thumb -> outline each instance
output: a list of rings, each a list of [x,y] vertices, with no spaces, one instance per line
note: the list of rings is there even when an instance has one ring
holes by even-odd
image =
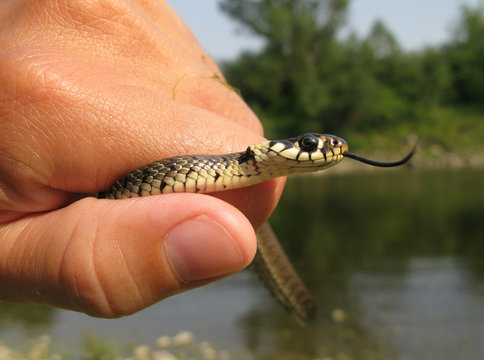
[[[256,251],[256,240],[252,226],[242,213],[228,203],[206,195],[196,194],[165,194],[167,195],[113,201],[85,198],[62,209],[29,217],[4,225],[0,229],[0,298],[8,301],[35,302],[75,310],[102,317],[117,317],[133,313],[171,295],[205,284],[242,269],[250,263]]]

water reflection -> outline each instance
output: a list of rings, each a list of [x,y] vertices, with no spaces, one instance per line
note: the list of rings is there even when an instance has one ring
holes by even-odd
[[[459,358],[464,352],[466,359],[481,358],[484,348],[480,340],[484,329],[484,316],[477,315],[484,304],[482,288],[484,209],[483,173],[474,171],[462,172],[398,172],[344,176],[302,177],[288,183],[288,190],[272,220],[292,258],[320,302],[321,314],[308,332],[295,330],[291,339],[305,338],[305,348],[280,338],[273,345],[273,349],[289,348],[293,345],[308,350],[310,344],[316,345],[307,352],[307,356],[334,356],[338,354],[360,359],[408,358],[431,359]],[[335,309],[343,309],[348,318],[342,323],[337,323],[329,317]],[[284,328],[276,318],[270,328],[279,329]]]
[[[426,256],[463,255],[476,259],[476,275],[483,274],[479,267],[482,263],[479,259],[484,250],[484,242],[480,240],[484,226],[484,195],[483,172],[468,172],[399,172],[342,176],[301,177],[289,183],[287,191],[271,221],[276,229],[284,229],[278,234],[292,255],[305,268],[312,269],[309,273],[321,274],[325,270],[352,271],[370,260],[394,258],[404,266],[406,260],[417,255]],[[319,270],[314,272],[314,265]]]
[[[309,359],[329,357],[347,359],[481,359],[484,352],[484,314],[481,310],[484,304],[484,192],[483,171],[440,171],[424,172],[402,171],[379,171],[369,174],[335,175],[328,172],[324,176],[297,177],[290,179],[283,198],[271,221],[285,247],[319,302],[321,312],[314,323],[302,328],[279,308],[259,284],[255,276],[243,273],[209,286],[170,299],[130,317],[113,320],[94,319],[71,312],[46,310],[40,333],[50,333],[61,344],[77,342],[87,329],[119,342],[152,343],[160,334],[173,334],[180,330],[191,329],[200,338],[214,343],[217,347],[232,350],[242,359]],[[22,328],[32,329],[31,323],[18,319],[13,308],[0,306],[0,339],[12,339],[12,331],[20,333]]]

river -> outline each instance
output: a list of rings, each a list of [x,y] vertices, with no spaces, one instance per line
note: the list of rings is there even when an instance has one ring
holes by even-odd
[[[271,221],[290,257],[319,303],[319,314],[314,322],[303,327],[278,307],[250,271],[245,271],[211,285],[173,297],[131,316],[120,319],[95,319],[82,314],[37,306],[0,304],[0,341],[14,347],[21,347],[42,334],[51,335],[53,351],[78,359],[82,352],[82,339],[94,334],[124,355],[136,344],[153,344],[160,335],[173,335],[183,330],[189,330],[201,341],[209,341],[215,348],[229,351],[234,359],[467,359],[482,359],[484,355],[484,191],[484,170],[428,170],[399,169],[375,171],[370,173],[342,174],[326,172],[322,175],[296,176],[289,179],[284,195]]]

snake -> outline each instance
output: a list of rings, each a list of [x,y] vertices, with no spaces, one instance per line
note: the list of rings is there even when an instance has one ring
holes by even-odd
[[[415,152],[415,146],[403,159],[392,162],[383,162],[372,160],[350,152],[347,141],[335,135],[312,133],[305,133],[295,137],[282,140],[268,140],[261,143],[249,145],[245,151],[221,155],[196,155],[176,156],[149,163],[127,174],[114,182],[110,188],[97,194],[97,198],[120,199],[184,192],[195,193],[209,193],[250,186],[273,178],[299,173],[309,173],[324,170],[337,164],[345,158],[350,158],[373,166],[386,167],[398,166],[408,162]],[[257,233],[257,250],[252,266],[267,289],[289,313],[294,314],[297,320],[304,324],[313,319],[317,312],[317,303],[289,260],[270,225],[266,221]]]

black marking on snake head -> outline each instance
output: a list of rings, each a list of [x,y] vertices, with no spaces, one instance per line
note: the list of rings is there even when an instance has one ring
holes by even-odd
[[[249,163],[250,161],[255,162],[255,154],[251,149],[249,146],[246,151],[241,154],[238,159],[237,159],[239,163]]]
[[[218,173],[216,173],[214,177],[214,181],[216,181],[221,175]]]
[[[296,161],[299,161],[300,154],[301,155],[306,152],[302,150],[299,150],[298,154],[296,156]],[[311,152],[307,153],[309,154],[309,158],[311,161]]]

